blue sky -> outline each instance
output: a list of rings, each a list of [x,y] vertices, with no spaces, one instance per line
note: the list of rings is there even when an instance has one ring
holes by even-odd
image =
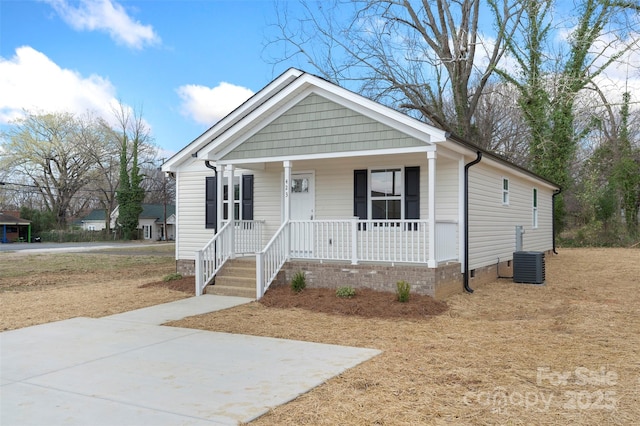
[[[293,64],[281,64],[276,67],[266,62],[263,48],[270,25],[276,22],[275,6],[273,0],[153,0],[139,1],[117,0],[43,0],[39,1],[3,0],[0,4],[0,127],[19,116],[24,109],[48,112],[56,109],[82,113],[89,109],[100,115],[109,115],[112,104],[120,100],[126,105],[142,109],[157,144],[168,154],[178,151],[255,92]]]
[[[89,110],[105,117],[112,116],[111,107],[119,101],[130,107],[141,109],[164,158],[177,152],[245,100],[291,66],[301,67],[297,62],[283,63],[275,67],[264,58],[279,55],[275,47],[266,53],[263,46],[273,29],[268,26],[277,22],[275,0],[0,0],[0,131],[26,110],[41,112],[64,110],[81,114]],[[612,66],[601,78],[610,79],[601,86],[613,95],[629,89],[635,97],[640,91],[638,68],[640,64],[640,49],[635,49],[620,61],[628,66]],[[298,1],[280,0],[295,13]],[[559,46],[565,42],[566,33],[559,32]]]

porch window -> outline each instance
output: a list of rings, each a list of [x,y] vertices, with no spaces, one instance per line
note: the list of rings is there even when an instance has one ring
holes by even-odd
[[[532,201],[532,205],[533,223],[532,225],[534,229],[539,227],[538,226],[538,192],[537,188],[533,188]]]
[[[371,181],[370,197],[371,203],[371,219],[402,219],[402,211],[401,207],[402,197],[402,182],[400,169],[385,169],[381,170],[371,170]]]
[[[241,190],[240,183],[240,177],[236,176],[233,181],[234,181],[233,209],[234,213],[234,220],[240,220],[240,210],[241,212],[240,201]],[[223,201],[224,205],[223,212],[223,219],[228,221],[228,216],[229,194],[228,186],[226,183],[223,188]]]
[[[253,175],[243,175],[234,178],[234,220],[253,220]],[[205,194],[205,227],[208,229],[215,229],[217,225],[217,190],[216,181],[217,177],[213,176],[206,177]],[[228,220],[228,206],[229,200],[228,185],[223,185],[223,220]]]
[[[387,220],[420,219],[420,167],[391,168],[366,170],[354,170],[354,215],[363,220]]]

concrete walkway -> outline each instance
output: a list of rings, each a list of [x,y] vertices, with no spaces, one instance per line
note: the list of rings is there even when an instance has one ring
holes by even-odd
[[[98,319],[77,318],[0,333],[0,425],[191,425],[236,424],[249,421],[321,384],[330,378],[380,353],[376,350],[161,326],[163,322],[246,303],[250,299],[205,295]]]

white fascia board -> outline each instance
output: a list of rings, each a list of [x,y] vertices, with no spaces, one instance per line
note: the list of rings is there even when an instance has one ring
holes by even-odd
[[[162,166],[162,171],[167,172],[175,172],[179,166],[187,159],[190,158],[204,148],[220,135],[240,121],[248,114],[261,105],[264,101],[290,84],[305,73],[297,69],[290,68],[254,95],[248,100],[215,124],[184,148],[168,160]]]
[[[283,156],[265,158],[245,159],[218,161],[219,165],[228,164],[233,165],[272,162],[296,161],[354,157],[389,155],[413,153],[425,153],[431,150],[429,146],[425,145],[424,147],[411,147],[396,149],[360,150],[359,151],[333,152],[326,153]]]
[[[502,171],[505,171],[529,181],[536,182],[536,184],[546,188],[555,190],[557,187],[551,184],[546,181],[536,177],[530,174],[526,173],[518,168],[514,167],[510,167],[509,165],[488,156],[484,156],[479,164],[483,163],[487,163],[492,166]]]

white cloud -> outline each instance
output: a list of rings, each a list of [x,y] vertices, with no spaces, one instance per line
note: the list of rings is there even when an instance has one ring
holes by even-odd
[[[236,108],[254,94],[250,89],[224,82],[221,82],[218,86],[211,88],[200,85],[185,85],[178,88],[177,92],[182,100],[182,113],[200,124],[211,125],[218,121]]]
[[[69,26],[78,31],[92,31],[96,30],[107,32],[114,41],[135,49],[141,49],[147,45],[159,44],[161,40],[151,25],[144,25],[132,19],[122,5],[112,0],[81,0],[78,7],[74,7],[66,0],[43,0],[51,5],[58,14]]]
[[[17,49],[14,57],[10,59],[0,58],[0,124],[6,124],[12,120],[23,116],[25,110],[30,110],[34,112],[51,112],[64,111],[81,114],[89,110],[95,112],[102,117],[113,117],[112,107],[118,104],[115,94],[115,88],[108,79],[95,75],[84,77],[75,71],[61,68],[42,53],[28,46],[24,46]]]

